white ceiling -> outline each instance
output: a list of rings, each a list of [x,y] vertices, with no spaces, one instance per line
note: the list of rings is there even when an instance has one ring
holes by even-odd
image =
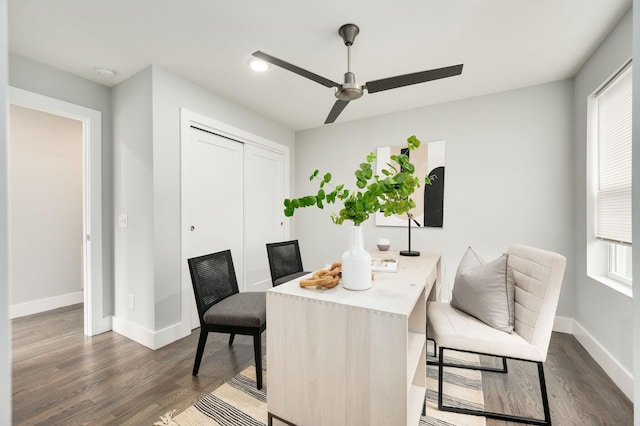
[[[116,85],[152,63],[295,130],[321,126],[335,100],[333,90],[277,67],[262,74],[253,73],[246,64],[252,52],[260,50],[340,83],[346,68],[346,49],[337,31],[342,24],[353,22],[361,28],[352,50],[352,68],[361,84],[371,80],[462,63],[465,67],[461,76],[366,95],[349,104],[336,123],[572,77],[597,46],[631,6],[632,0],[329,0],[312,2],[299,0],[9,0],[9,51],[109,86]],[[118,73],[107,81],[94,73],[97,66],[109,67]]]

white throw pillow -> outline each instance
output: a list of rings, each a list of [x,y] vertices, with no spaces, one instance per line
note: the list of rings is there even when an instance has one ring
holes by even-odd
[[[470,246],[463,257],[457,270],[452,293],[451,307],[452,306],[482,321],[492,327],[511,334],[514,328],[515,284],[513,272],[507,263],[509,254],[505,254],[490,262],[486,262],[476,254]]]

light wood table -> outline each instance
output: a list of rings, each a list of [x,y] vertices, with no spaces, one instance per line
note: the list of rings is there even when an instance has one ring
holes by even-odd
[[[371,252],[372,257],[393,257],[399,260],[398,272],[377,272],[371,289],[363,291],[349,291],[339,285],[331,289],[300,288],[298,278],[267,291],[267,376],[269,425],[275,419],[300,426],[309,425],[418,425],[426,390],[426,299],[435,300],[440,286],[440,255],[425,253],[418,257],[404,257],[391,252]]]

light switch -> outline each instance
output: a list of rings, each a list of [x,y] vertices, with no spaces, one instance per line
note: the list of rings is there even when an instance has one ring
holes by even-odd
[[[128,216],[125,214],[120,214],[118,219],[118,223],[120,228],[127,228],[128,226]]]

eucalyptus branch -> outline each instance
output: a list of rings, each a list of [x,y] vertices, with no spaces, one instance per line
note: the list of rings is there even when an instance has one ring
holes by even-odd
[[[319,180],[319,188],[316,194],[304,196],[299,198],[284,200],[284,212],[287,217],[293,216],[296,209],[314,206],[323,209],[325,204],[333,204],[342,199],[343,207],[338,214],[332,213],[331,218],[334,223],[341,224],[346,220],[351,220],[357,226],[368,219],[370,215],[380,211],[386,216],[406,213],[416,205],[410,196],[420,184],[418,178],[414,176],[415,168],[406,154],[394,155],[390,157],[391,162],[386,165],[390,168],[382,170],[383,177],[373,173],[372,164],[376,158],[376,154],[372,152],[367,155],[365,162],[360,163],[359,167],[354,173],[358,190],[351,191],[342,184],[333,186],[331,173],[325,173],[321,179],[319,170],[315,170],[310,177],[310,181]],[[420,141],[414,136],[407,138],[407,148],[412,151],[420,146]],[[430,178],[426,175],[424,184],[431,184]],[[325,186],[332,188],[330,192],[325,192]]]

